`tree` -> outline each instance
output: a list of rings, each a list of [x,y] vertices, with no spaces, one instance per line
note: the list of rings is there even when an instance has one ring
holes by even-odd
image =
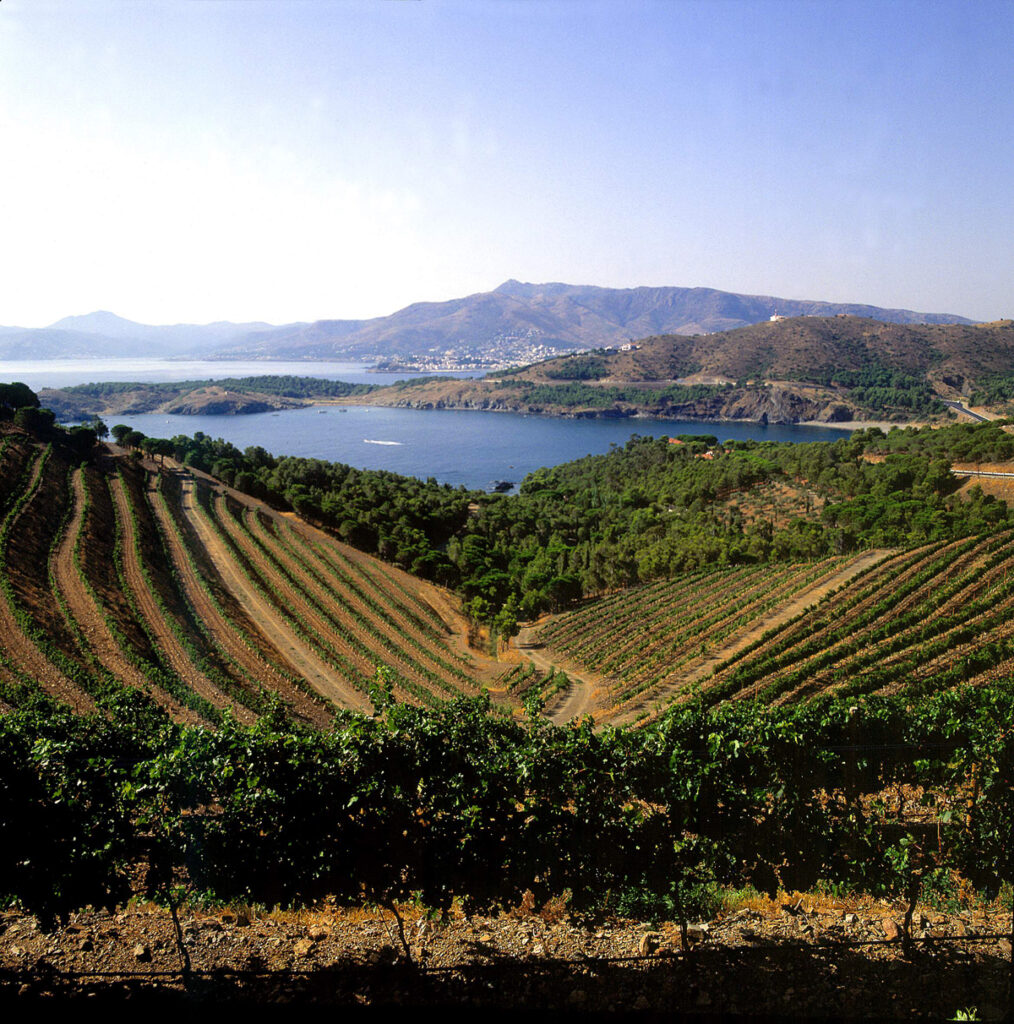
[[[0,384],[0,406],[10,411],[16,410],[23,407],[29,407],[38,408],[40,403],[37,395],[25,384],[21,382],[14,382],[7,384]]]
[[[120,445],[125,445],[127,436],[131,433],[132,429],[127,425],[122,423],[113,425],[111,432],[116,443]]]
[[[519,631],[518,617],[519,611],[518,601],[512,592],[503,606],[496,616],[494,622],[496,631],[505,641],[517,635]]]
[[[22,406],[14,412],[14,423],[23,429],[37,435],[41,435],[51,431],[55,424],[55,415],[51,410],[28,406]]]

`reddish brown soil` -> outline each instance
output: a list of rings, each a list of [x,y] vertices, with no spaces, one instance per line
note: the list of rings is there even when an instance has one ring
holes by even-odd
[[[569,921],[561,908],[435,923],[404,907],[405,934],[415,965],[405,966],[396,924],[389,912],[362,909],[269,913],[243,908],[213,912],[184,908],[179,920],[191,971],[186,980],[170,914],[145,904],[115,914],[90,912],[73,915],[65,927],[47,935],[33,919],[10,911],[0,915],[0,993],[23,1008],[35,999],[90,996],[167,1003],[224,1002],[232,1006],[299,1001],[351,1008],[439,1005],[483,1010],[658,1015],[703,1013],[716,1020],[743,1015],[861,1019],[944,1019],[975,1006],[982,1020],[1000,1019],[1009,1004],[1010,941],[998,935],[1009,931],[1009,913],[987,908],[946,914],[925,907],[914,916],[915,945],[907,953],[894,935],[903,919],[903,907],[871,902],[841,903],[797,895],[755,900],[690,927],[686,949],[676,925],[617,920],[589,926]]]
[[[225,653],[243,670],[265,687],[277,692],[299,718],[322,727],[327,725],[331,716],[320,700],[315,700],[302,689],[264,653],[270,648],[252,621],[233,599],[230,603],[233,617],[227,621],[208,595],[188,556],[188,552],[165,503],[155,495],[152,506],[170,550],[177,573],[192,607]],[[228,594],[210,562],[206,562],[203,578],[210,586],[214,585],[220,602]]]
[[[6,596],[0,593],[0,634],[3,638],[3,655],[51,695],[65,701],[78,711],[84,712],[94,710],[94,702],[90,696],[56,667],[22,631]],[[24,595],[31,592],[31,579],[27,562],[21,555],[20,544],[8,546],[6,571],[17,596],[23,599]],[[33,516],[28,518],[29,504],[13,522],[11,538],[28,538],[34,541],[33,549],[40,547],[40,525]],[[43,468],[40,459],[29,483],[29,488],[41,481]],[[41,559],[44,567],[48,561],[48,544]]]
[[[135,546],[134,524],[130,511],[130,505],[122,479],[114,478],[110,483],[123,533],[122,556],[126,580],[149,627],[156,638],[160,649],[174,672],[189,688],[218,708],[232,708],[240,721],[253,722],[254,716],[248,709],[236,704],[226,695],[195,665],[167,622],[142,573]],[[160,567],[149,564],[149,574],[154,575]],[[149,550],[155,546],[149,542]]]
[[[189,723],[197,722],[197,716],[159,688],[152,687],[147,677],[125,657],[123,649],[113,636],[94,599],[82,581],[74,560],[75,549],[81,537],[84,514],[84,470],[78,469],[72,479],[74,510],[52,562],[53,577],[70,613],[94,654],[104,667],[117,679],[126,685],[147,692],[176,719]]]

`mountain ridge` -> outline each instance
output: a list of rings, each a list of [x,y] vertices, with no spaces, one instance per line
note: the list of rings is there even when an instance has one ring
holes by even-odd
[[[697,335],[730,330],[769,320],[773,316],[856,315],[891,323],[974,324],[974,320],[950,313],[923,313],[905,309],[735,293],[704,287],[646,286],[622,289],[559,282],[531,283],[510,279],[492,290],[443,301],[419,301],[385,316],[368,319],[325,319],[274,326],[262,322],[158,325],[139,324],[105,311],[64,318],[45,328],[0,328],[0,359],[137,356],[136,343],[143,342],[149,355],[225,359],[350,360],[392,360],[406,364],[494,366],[530,362],[567,351],[610,346],[660,334]]]

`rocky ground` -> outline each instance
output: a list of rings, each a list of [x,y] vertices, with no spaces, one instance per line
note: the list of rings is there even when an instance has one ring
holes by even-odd
[[[86,911],[49,933],[33,918],[9,910],[0,916],[0,1005],[25,1006],[62,999],[192,1005],[304,1003],[370,1011],[409,1006],[475,1011],[660,1016],[869,1019],[948,1018],[974,1007],[980,1020],[999,1019],[1007,1012],[1011,965],[1010,914],[989,908],[946,914],[927,909],[915,915],[911,934],[918,940],[906,951],[901,940],[902,908],[870,902],[847,904],[805,897],[754,900],[690,928],[685,949],[677,926],[618,921],[586,927],[568,920],[560,908],[438,923],[405,909],[404,934],[413,962],[406,962],[397,922],[389,911],[333,908],[298,912],[181,909],[178,918],[182,947],[170,912],[154,905],[134,905],[115,913]]]

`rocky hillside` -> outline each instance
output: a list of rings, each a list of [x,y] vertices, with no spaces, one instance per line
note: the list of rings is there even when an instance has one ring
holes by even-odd
[[[898,323],[972,323],[953,314],[932,314],[868,306],[735,294],[708,288],[648,287],[617,289],[556,283],[529,284],[511,280],[494,290],[444,302],[418,302],[389,316],[367,321],[321,321],[264,331],[224,348],[221,354],[239,358],[326,358],[427,357],[435,363],[448,352],[463,362],[532,359],[552,351],[616,345],[646,336],[667,333],[688,335],[728,330],[763,321],[776,314],[790,316],[847,314]]]
[[[579,416],[659,416],[690,420],[745,420],[778,423],[811,421],[890,420],[901,422],[941,418],[948,412],[942,401],[963,401],[975,391],[977,383],[1008,370],[1014,359],[1014,320],[980,325],[892,324],[866,318],[838,315],[831,317],[803,317],[763,323],[713,335],[660,335],[627,345],[558,357],[477,380],[436,379],[378,389],[356,402],[422,408],[464,408]]]

